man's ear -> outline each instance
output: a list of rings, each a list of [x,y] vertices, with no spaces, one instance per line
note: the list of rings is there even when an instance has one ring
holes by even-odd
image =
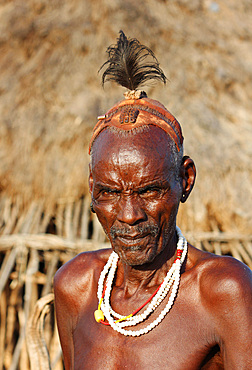
[[[195,182],[196,176],[196,169],[195,165],[193,161],[190,157],[186,156],[184,156],[182,160],[181,168],[181,172],[183,185],[183,190],[181,198],[181,202],[183,203],[186,201],[190,194],[193,188]]]
[[[91,166],[91,163],[89,163],[89,191],[91,195],[93,188],[93,178]]]

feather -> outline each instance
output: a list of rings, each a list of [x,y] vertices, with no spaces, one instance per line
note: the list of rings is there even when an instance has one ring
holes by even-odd
[[[136,39],[127,39],[122,30],[121,32],[116,45],[111,45],[107,50],[109,57],[107,61],[101,66],[100,70],[105,66],[107,66],[106,70],[103,72],[102,81],[103,86],[106,81],[113,81],[131,90],[135,90],[150,80],[160,80],[166,83],[166,77],[161,69],[157,60],[152,50],[145,46],[140,44],[140,42]]]

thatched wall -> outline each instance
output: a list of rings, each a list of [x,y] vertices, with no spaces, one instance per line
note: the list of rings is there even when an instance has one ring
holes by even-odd
[[[29,211],[33,200],[37,211],[38,223],[51,212],[49,220],[52,224],[60,209],[76,203],[87,194],[87,177],[88,167],[87,144],[97,116],[103,113],[115,102],[122,98],[122,89],[109,84],[102,89],[97,71],[106,57],[105,50],[108,45],[115,42],[119,30],[123,29],[128,36],[136,37],[154,50],[169,80],[166,88],[160,85],[145,88],[150,97],[160,99],[176,116],[183,126],[186,152],[195,160],[198,171],[196,187],[192,196],[180,214],[180,225],[187,230],[236,230],[242,233],[251,233],[252,207],[251,175],[252,59],[252,9],[251,0],[225,0],[221,1],[201,0],[102,0],[35,0],[0,2],[0,138],[1,142],[0,151],[1,231],[5,233],[15,232],[18,219]],[[38,228],[34,227],[26,232],[37,232]],[[8,218],[12,216],[13,222],[11,226]]]

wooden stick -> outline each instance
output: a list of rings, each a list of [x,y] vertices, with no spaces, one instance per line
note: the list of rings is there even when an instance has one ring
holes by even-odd
[[[94,250],[102,247],[104,243],[100,243],[96,241],[90,240],[76,240],[75,242],[68,240],[62,238],[58,236],[49,234],[41,234],[37,235],[29,234],[15,234],[11,235],[5,236],[0,237],[0,251],[7,250],[14,245],[21,243],[25,244],[29,248],[43,250],[70,250],[74,251],[77,250]],[[109,247],[108,243],[105,244]]]
[[[88,196],[86,196],[83,200],[83,207],[81,221],[81,236],[80,234],[81,239],[87,239],[88,237],[88,230],[90,214],[90,200]]]
[[[4,358],[5,336],[6,338],[6,320],[7,308],[7,304],[6,291],[3,291],[2,295],[0,297],[0,370],[3,370]]]
[[[3,212],[3,222],[6,223],[7,223],[10,217],[11,211],[11,200],[10,198],[6,198],[5,201]]]
[[[217,255],[222,255],[221,244],[221,243],[217,241],[218,242],[213,242],[214,253]]]
[[[237,250],[240,254],[242,257],[244,261],[250,268],[251,270],[252,268],[252,260],[251,260],[249,255],[246,250],[243,246],[242,244],[237,241],[236,243],[235,241],[235,246]]]
[[[58,251],[54,251],[53,254],[51,261],[49,263],[46,279],[46,281],[41,294],[42,297],[50,293],[52,288],[52,281],[54,274],[55,274],[59,258],[59,253]]]
[[[22,225],[20,228],[19,232],[25,233],[29,233],[31,228],[31,225],[33,221],[34,216],[36,212],[37,206],[38,206],[36,201],[33,201],[30,205],[30,206],[26,214],[26,216]]]
[[[77,239],[78,235],[78,230],[81,214],[81,207],[82,201],[80,200],[75,203],[73,218],[72,224],[73,236],[74,239]]]
[[[51,208],[50,206],[45,209],[44,210],[44,217],[41,219],[39,229],[39,233],[45,233],[46,231],[51,218],[52,218],[53,212],[52,206]]]
[[[18,252],[18,248],[13,248],[10,253],[10,254],[5,257],[7,257],[7,261],[5,262],[4,260],[4,266],[2,270],[1,268],[0,283],[0,297],[11,272],[15,263],[16,257]]]
[[[59,236],[63,236],[63,216],[64,208],[63,204],[59,204],[57,207],[56,222],[57,233]]]
[[[20,354],[19,367],[21,369],[29,369],[29,363],[28,350],[26,344],[26,343],[24,340],[23,342]]]
[[[24,313],[25,317],[24,318],[25,320],[23,325],[21,325],[20,333],[13,355],[11,365],[9,369],[10,370],[16,370],[19,360],[21,350],[25,337],[25,335],[26,327],[29,315],[31,301],[32,295],[32,285],[31,276],[38,271],[38,264],[39,262],[38,257],[38,253],[35,249],[31,251],[31,256],[30,260],[28,264],[27,273],[27,278],[25,285],[25,291],[26,293],[24,297]]]
[[[10,234],[11,233],[18,218],[18,212],[19,210],[17,205],[16,202],[13,205],[10,217],[9,218],[7,221],[6,225],[3,231],[2,235]]]
[[[0,209],[4,209],[5,199],[7,198],[3,197],[0,197]],[[4,213],[2,212],[0,212],[0,229],[4,223]]]
[[[242,242],[245,248],[251,259],[252,261],[252,243],[250,242],[243,242],[245,241]]]
[[[18,285],[13,289],[11,289],[10,294],[7,310],[6,334],[6,343],[4,361],[4,365],[6,369],[10,368],[13,356],[14,344],[14,340],[15,336],[14,335],[16,327],[16,322],[17,304],[18,300],[21,295],[20,285]]]
[[[65,228],[65,234],[67,239],[72,240],[73,240],[72,223],[73,204],[74,203],[69,203],[66,205],[65,212],[65,220],[64,224]]]
[[[195,243],[195,247],[201,250],[202,250],[202,245],[200,241],[196,241]]]
[[[242,262],[242,258],[237,249],[236,250],[236,246],[233,244],[231,244],[230,249],[233,257]]]
[[[21,229],[26,217],[26,212],[24,211],[19,215],[18,220],[16,226],[14,227],[13,234],[16,234],[20,232],[20,228]]]
[[[212,244],[210,244],[207,240],[203,240],[205,241],[202,241],[203,247],[204,245],[204,250],[208,251],[209,252],[213,252],[213,248]]]
[[[38,234],[36,233],[40,232],[40,225],[42,217],[44,206],[43,202],[39,201],[37,203],[37,207],[34,213],[33,219],[32,220],[30,224],[30,228],[29,233]]]

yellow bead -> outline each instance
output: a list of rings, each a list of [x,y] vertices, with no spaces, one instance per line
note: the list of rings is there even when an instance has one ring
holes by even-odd
[[[102,311],[103,310],[96,310],[94,313],[95,320],[99,323],[100,321],[104,321],[104,315]]]

